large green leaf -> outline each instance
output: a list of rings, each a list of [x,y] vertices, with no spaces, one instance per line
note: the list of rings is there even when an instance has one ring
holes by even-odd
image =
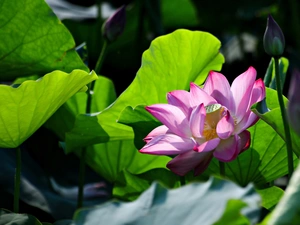
[[[0,209],[0,225],[42,225],[42,223],[35,217],[31,215],[27,214],[19,214],[8,211],[9,210]]]
[[[128,170],[124,170],[118,175],[122,178],[115,183],[113,190],[113,196],[127,201],[131,201],[136,199],[143,192],[150,187],[152,182],[157,181],[169,188],[174,188],[180,186],[180,178],[176,175],[170,171],[164,168],[156,168],[158,169],[153,169],[146,172],[138,175],[134,175],[127,171]]]
[[[0,85],[0,147],[7,148],[13,148],[17,147],[38,129],[61,105],[73,95],[84,87],[84,86],[97,78],[95,73],[90,74],[81,70],[75,70],[69,74],[59,71],[55,71],[46,75],[37,81],[25,81],[17,88],[5,85]]]
[[[74,69],[82,69],[88,72],[88,69],[77,54],[74,48],[75,44],[71,34],[66,28],[58,19],[46,3],[42,0],[2,0],[0,3],[0,35],[1,39],[0,46],[0,80],[12,80],[17,77],[36,74],[43,75],[54,70],[61,70],[66,72],[70,72]]]
[[[84,114],[86,111],[87,97],[87,93],[79,92],[73,96],[54,113],[47,121],[44,126],[53,131],[61,140],[65,140],[65,133],[69,131],[73,128],[77,115],[81,113]],[[108,106],[116,99],[116,95],[115,91],[114,86],[111,80],[106,77],[99,75],[97,79],[94,84],[92,99],[91,104],[91,112],[96,112],[100,111],[104,109]]]
[[[284,141],[286,139],[285,134],[282,117],[280,108],[276,91],[268,88],[266,89],[267,93],[267,104],[268,110],[266,111],[262,111],[258,109],[259,104],[254,105],[252,108],[253,112],[257,115],[268,124],[281,136]],[[299,138],[295,131],[294,130],[290,128],[290,132],[292,141],[292,146],[294,153],[298,156],[300,156],[300,143]],[[287,100],[285,97],[284,100],[285,105],[287,105]]]
[[[109,224],[113,225],[134,224],[144,224],[142,225],[158,224],[163,225],[168,224],[176,225],[193,224],[210,225],[219,220],[222,216],[226,209],[227,204],[230,199],[238,199],[246,203],[247,207],[243,208],[242,213],[254,224],[258,221],[259,213],[260,197],[254,190],[252,185],[242,188],[231,182],[212,178],[205,183],[196,182],[177,189],[169,190],[158,184],[154,183],[135,201],[127,203],[114,201],[108,202],[92,208],[86,208],[78,210],[74,216],[74,223],[80,225]],[[230,207],[236,210],[234,214],[238,214],[242,208],[239,202],[237,207]],[[232,218],[232,221],[221,221],[229,224],[235,224],[236,218]]]
[[[137,149],[141,149],[145,144],[143,140],[151,130],[152,130],[160,125],[162,123],[155,118],[149,113],[145,110],[145,106],[141,105],[137,105],[134,109],[130,106],[126,107],[121,113],[119,119],[118,117],[118,122],[132,127],[134,132],[134,143]]]
[[[225,224],[229,222],[232,224],[237,225],[250,225],[250,221],[244,216],[241,214],[240,210],[246,206],[248,205],[244,202],[240,200],[236,199],[230,199],[227,203],[227,205],[225,211],[220,219],[215,223],[212,225],[221,225]]]
[[[285,175],[288,173],[287,152],[285,143],[279,135],[267,124],[263,121],[259,120],[256,125],[248,129],[251,134],[251,144],[249,148],[238,156],[236,160],[230,162],[225,164],[226,176],[227,177],[243,186],[247,185],[248,183],[253,182],[259,186],[263,186],[267,183]],[[219,164],[217,160],[213,159],[205,173],[208,174],[219,174]],[[299,162],[295,154],[294,157],[294,161],[295,165]]]
[[[148,105],[153,103],[166,102],[166,96],[167,92],[178,89],[188,89],[191,81],[201,84],[206,78],[210,70],[220,70],[225,58],[219,53],[220,41],[211,34],[204,32],[179,29],[170,34],[156,38],[151,44],[150,48],[143,54],[141,67],[132,83],[120,96],[111,107],[103,111],[97,115],[90,116],[86,115],[79,115],[75,127],[70,132],[66,134],[66,140],[67,148],[71,149],[86,146],[110,140],[133,139],[133,133],[131,127],[116,123],[120,113],[125,107],[129,105],[133,107],[140,104]],[[89,127],[84,126],[89,122]]]
[[[267,209],[271,211],[277,204],[282,196],[283,196],[284,192],[282,189],[276,186],[271,186],[273,187],[269,187],[262,189],[256,189],[256,190],[260,195],[262,199],[262,206]]]
[[[163,157],[155,156],[145,155],[138,152],[133,143],[132,138],[131,140],[115,141],[111,141],[107,143],[99,144],[93,146],[89,146],[86,152],[86,160],[87,164],[108,181],[113,182],[121,182],[122,178],[119,174],[124,169],[133,174],[139,174],[155,168],[164,168],[169,159],[168,157],[162,156]],[[76,114],[85,112],[87,97],[86,93],[77,93],[64,104],[46,123],[46,127],[54,131],[63,141],[64,139],[65,132],[69,131],[74,125]],[[113,84],[108,78],[99,75],[99,79],[95,83],[91,105],[92,111],[100,111],[107,107],[114,101],[116,96]],[[89,129],[90,123],[85,123],[86,129]],[[91,113],[92,118],[96,118]],[[77,154],[81,154],[78,150]]]
[[[294,172],[292,176],[288,186],[283,197],[282,197],[280,201],[273,211],[271,215],[271,217],[268,222],[268,224],[277,225],[289,224],[290,225],[298,225],[300,220],[300,213],[299,215],[300,209],[299,199],[300,197],[300,166],[298,166],[296,170]]]
[[[165,168],[166,165],[170,158],[166,156],[161,156],[147,155],[139,153],[135,147],[132,140],[124,140],[122,141],[110,141],[106,143],[97,144],[88,148],[86,152],[86,162],[98,173],[107,180],[111,182],[121,181],[120,172],[125,169],[129,172],[133,174],[140,174],[152,169],[159,168]]]
[[[267,69],[266,73],[264,77],[264,82],[266,87],[269,87],[275,90],[276,90],[276,86],[275,71],[274,59],[272,58]],[[289,66],[289,62],[287,58],[283,57],[282,56],[279,60],[279,72],[281,84],[281,89],[283,90],[284,85],[286,78],[286,74]]]

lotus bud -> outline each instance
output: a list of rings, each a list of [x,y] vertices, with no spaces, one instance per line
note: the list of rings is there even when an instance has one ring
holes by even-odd
[[[282,55],[284,51],[285,45],[285,39],[283,33],[281,29],[274,19],[273,19],[271,15],[270,14],[267,21],[267,25],[266,30],[264,34],[263,43],[265,51],[267,54],[273,57],[278,57]]]
[[[104,23],[102,27],[102,33],[104,37],[108,42],[112,42],[116,40],[122,33],[125,27],[126,19],[126,9],[125,5],[116,10],[114,14],[107,19]]]

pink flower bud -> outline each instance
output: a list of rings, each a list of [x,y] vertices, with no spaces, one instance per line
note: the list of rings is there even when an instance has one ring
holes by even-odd
[[[283,33],[281,29],[274,19],[273,19],[271,15],[270,14],[268,18],[266,30],[263,38],[263,42],[264,48],[266,53],[273,57],[277,57],[282,55],[284,51],[285,45],[285,39]]]
[[[122,33],[125,27],[126,19],[126,8],[127,7],[123,6],[118,9],[117,9],[115,13],[107,19],[103,25],[102,29],[102,33],[104,37],[108,42],[112,42],[118,38]]]

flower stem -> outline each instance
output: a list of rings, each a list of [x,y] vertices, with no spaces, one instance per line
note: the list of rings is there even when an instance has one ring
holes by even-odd
[[[183,186],[187,183],[186,182],[185,176],[180,176],[180,182],[181,186]]]
[[[107,42],[105,39],[98,59],[95,67],[95,71],[98,76],[102,67],[106,52],[107,48]],[[88,84],[88,94],[86,108],[86,113],[90,113],[91,111],[91,105],[93,92],[95,81],[92,81],[92,82]]]
[[[78,193],[77,204],[77,208],[81,208],[83,205],[83,192],[85,180],[85,161],[87,148],[83,148],[81,153],[80,162],[79,174]],[[95,67],[95,71],[98,75],[99,74],[104,60],[107,47],[107,41],[104,40],[102,48],[98,59]],[[94,81],[88,85],[88,93],[86,107],[86,113],[91,113],[92,98],[94,85]]]
[[[106,42],[108,41],[104,40],[101,51],[96,64],[95,69],[96,74],[99,74],[104,60],[107,48],[108,43]]]
[[[78,209],[82,207],[83,205],[83,189],[85,181],[85,164],[86,148],[83,148],[81,154],[80,162],[79,175],[79,183],[77,203],[77,207]]]
[[[15,213],[18,213],[19,211],[19,204],[20,188],[21,170],[21,151],[20,147],[17,147],[16,150],[16,164],[15,179],[14,196],[14,204],[13,208]]]
[[[223,179],[224,178],[226,177],[225,172],[225,164],[226,163],[219,161],[220,173],[220,175]]]
[[[280,58],[276,57],[274,59],[275,68],[275,72],[276,86],[278,98],[279,103],[282,117],[284,128],[286,145],[287,147],[288,170],[289,175],[289,179],[290,179],[293,173],[294,168],[293,161],[293,154],[291,138],[289,126],[288,122],[287,117],[286,109],[284,105],[282,93],[281,83],[279,71],[279,59]]]

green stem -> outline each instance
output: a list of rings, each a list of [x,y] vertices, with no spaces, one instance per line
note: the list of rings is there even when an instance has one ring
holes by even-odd
[[[183,186],[187,183],[186,182],[185,176],[180,176],[180,180],[181,186]]]
[[[100,74],[100,72],[105,56],[107,48],[108,43],[106,42],[108,41],[104,40],[102,48],[96,64],[95,69],[96,74]]]
[[[81,208],[83,204],[83,192],[85,180],[85,158],[87,149],[83,147],[81,154],[80,160],[79,177],[78,191],[77,208]],[[99,74],[104,60],[107,48],[108,43],[104,40],[102,48],[98,59],[96,64],[95,69],[96,74]],[[86,107],[86,113],[91,113],[91,109],[92,101],[93,90],[95,82],[93,80],[88,86],[88,93]]]
[[[106,40],[104,40],[102,48],[98,59],[96,64],[95,69],[96,74],[100,74],[100,71],[102,67],[104,60],[108,44]],[[91,105],[93,92],[95,81],[92,81],[88,86],[88,95],[86,107],[86,113],[90,113],[91,111]]]
[[[87,85],[88,87],[87,96],[86,109],[86,113],[91,113],[91,108],[92,98],[94,85],[94,81],[93,81]]]
[[[281,83],[279,71],[279,59],[280,58],[276,57],[274,59],[275,68],[275,72],[276,86],[278,98],[279,103],[282,117],[284,127],[286,146],[287,144],[287,151],[288,167],[289,179],[290,179],[293,173],[294,168],[293,161],[293,155],[292,144],[289,126],[288,122],[287,117],[286,109],[284,105],[282,93]]]
[[[14,212],[17,213],[19,212],[19,205],[20,187],[21,169],[21,151],[20,147],[17,147],[16,150],[16,164],[15,179],[14,196]]]
[[[85,164],[86,148],[83,148],[81,154],[80,162],[79,175],[79,187],[78,192],[77,207],[78,209],[82,207],[83,203],[83,191],[85,180]]]
[[[226,174],[225,176],[225,164],[226,163],[219,161],[220,172],[220,176],[223,178],[225,178]]]

